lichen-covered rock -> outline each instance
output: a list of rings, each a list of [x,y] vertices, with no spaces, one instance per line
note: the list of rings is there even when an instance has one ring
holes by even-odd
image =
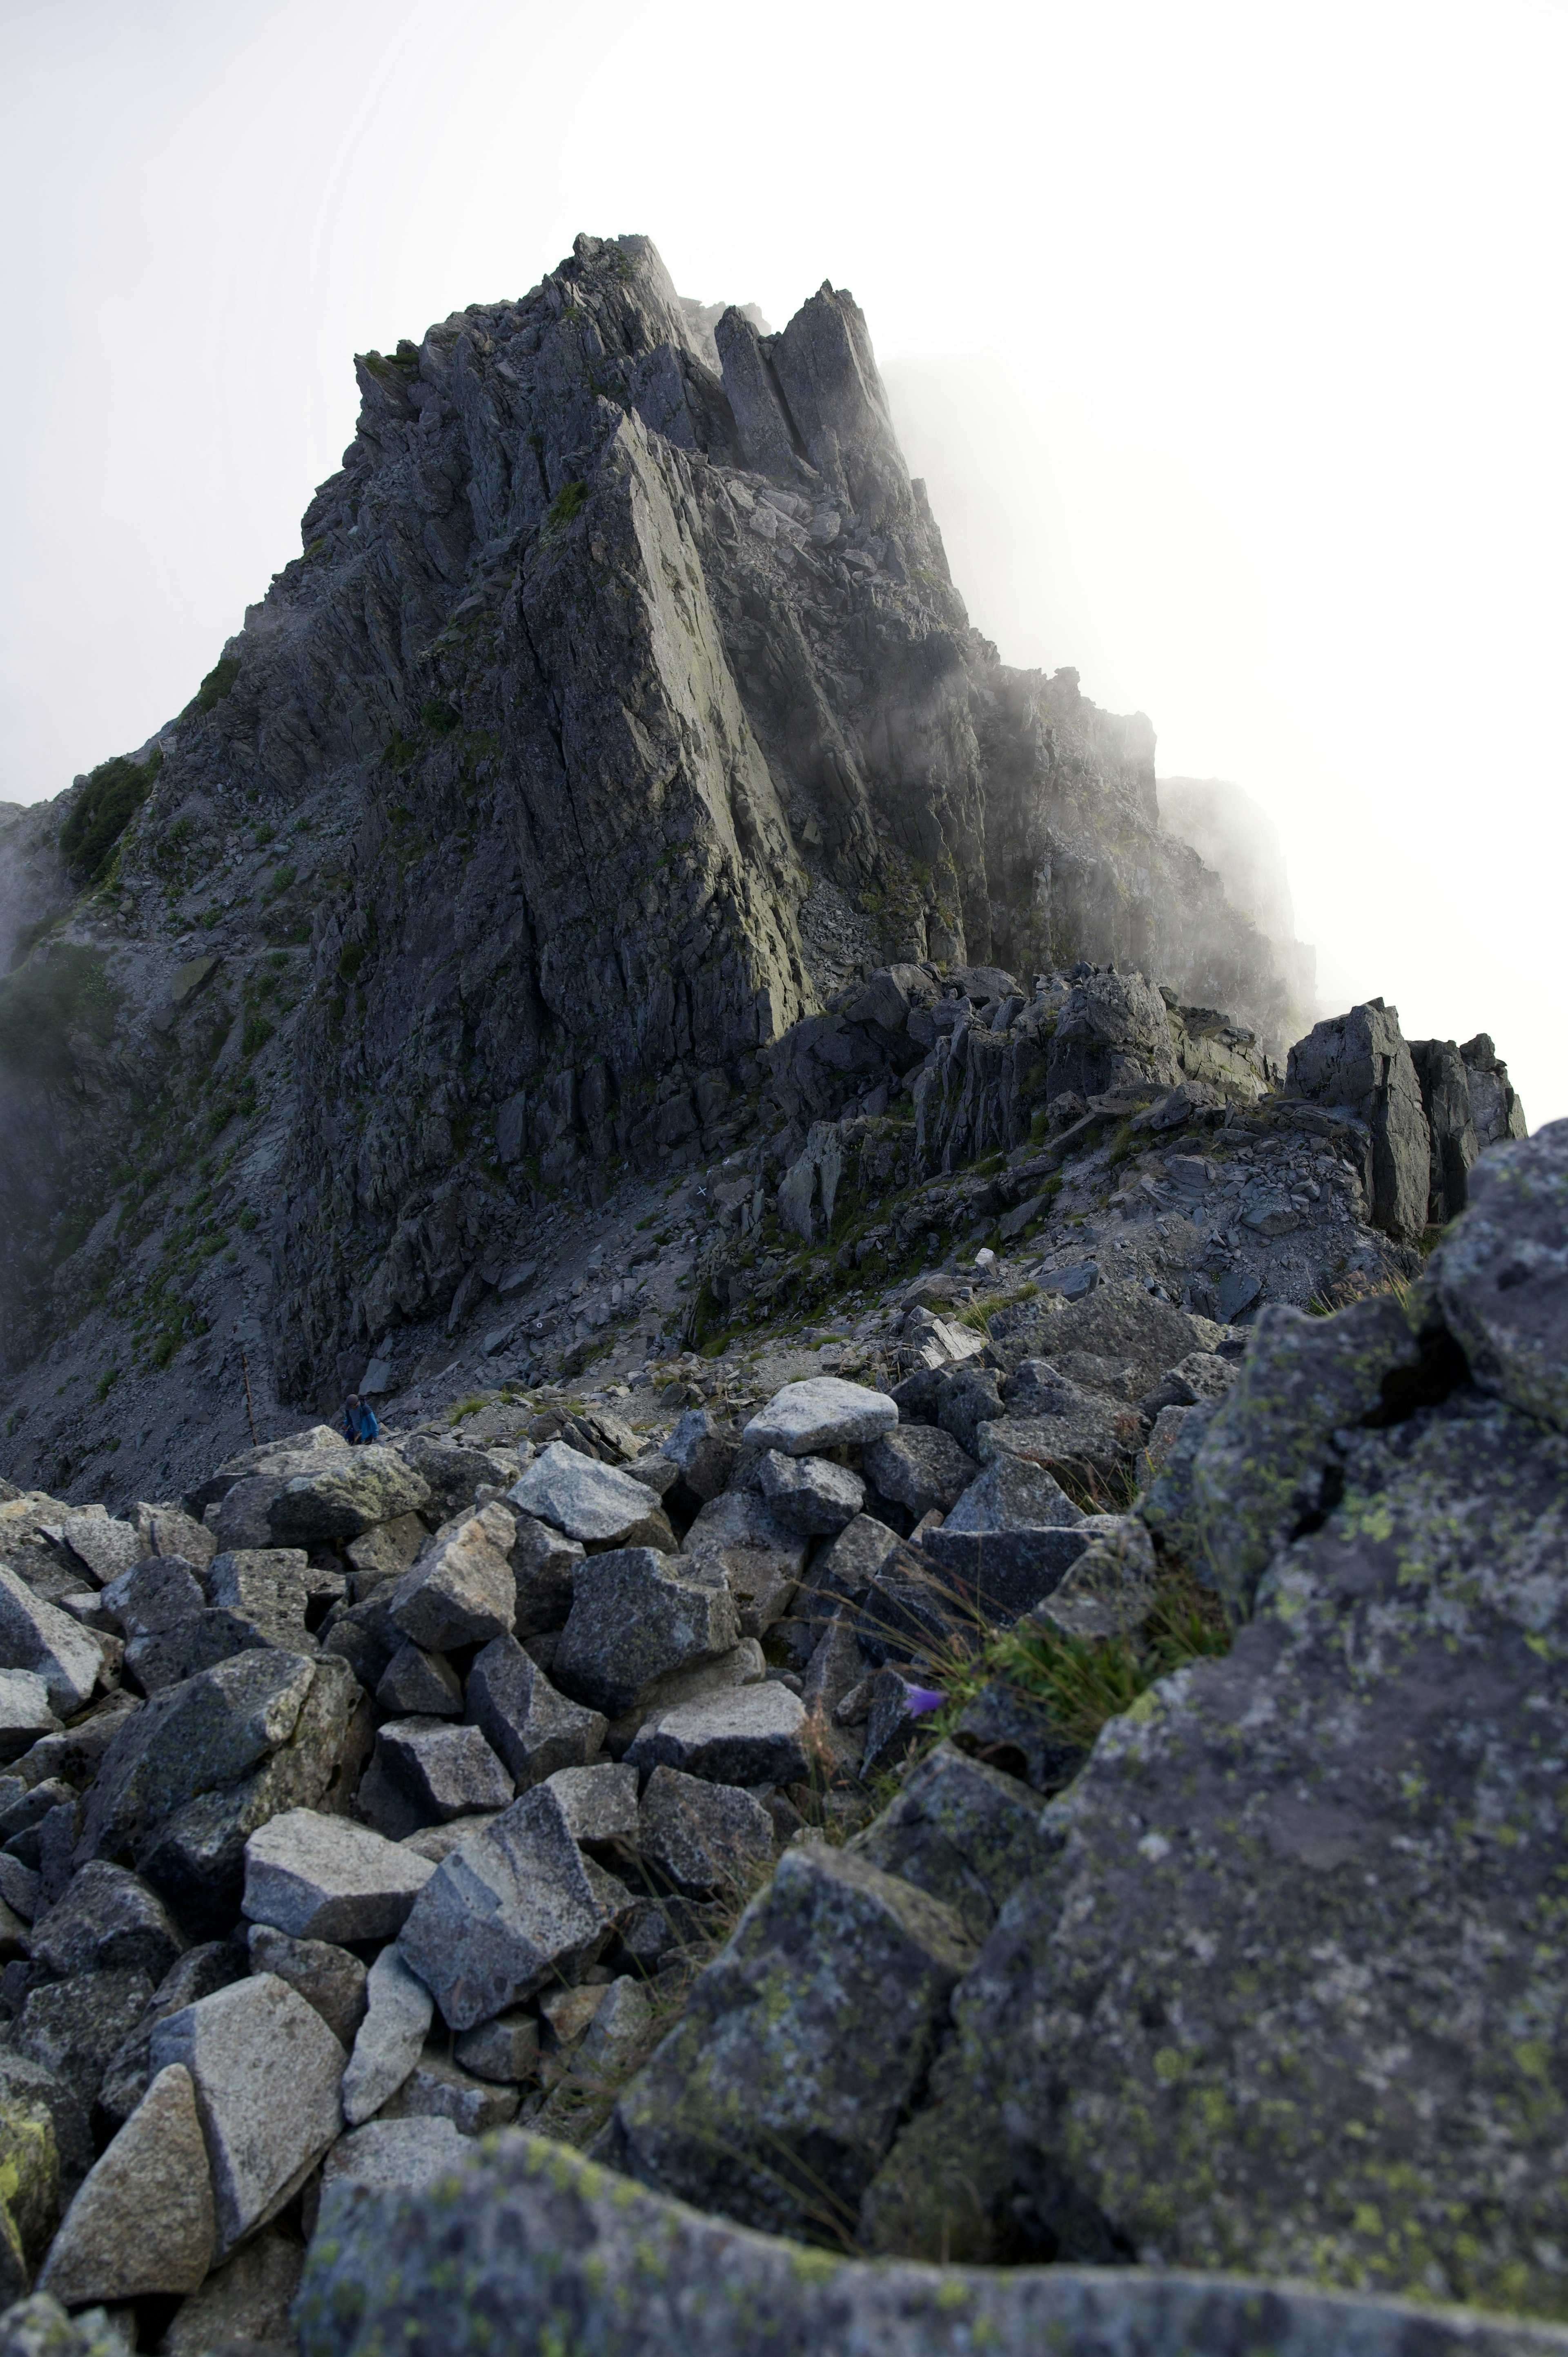
[[[1562,1430],[1568,1430],[1568,1122],[1548,1124],[1527,1142],[1494,1146],[1469,1174],[1470,1208],[1458,1228],[1441,1243],[1429,1265],[1447,1326],[1464,1349],[1477,1383]]]
[[[1040,1803],[1026,1784],[943,1742],[936,1747],[908,1777],[898,1795],[869,1828],[852,1842],[851,1852],[952,1907],[972,1938],[983,1939],[1005,1901],[1025,1880],[1046,1870],[1055,1853],[1040,1834]]]
[[[431,1495],[430,1484],[400,1452],[389,1447],[370,1446],[331,1456],[319,1469],[285,1473],[265,1512],[274,1544],[287,1547],[356,1538],[361,1532],[425,1505]]]
[[[752,1902],[727,1947],[694,1985],[684,2017],[618,2100],[612,2157],[632,2175],[746,2222],[817,2233],[851,2216],[929,2063],[951,1989],[973,1958],[953,1910],[857,1857],[822,1846],[788,1852],[771,1885]]]
[[[714,1784],[665,1765],[658,1765],[649,1778],[639,1806],[638,1846],[659,1889],[670,1888],[696,1898],[743,1886],[771,1860],[774,1846],[773,1821],[754,1796],[735,1787]]]
[[[961,2041],[936,2075],[938,2100],[908,2128],[888,2167],[918,2185],[957,2153],[982,2212],[1032,2220],[1033,2237],[1090,2256],[1129,2247],[1149,2264],[1242,2267],[1563,2316],[1568,2301],[1554,2255],[1568,2227],[1560,2171],[1568,1986],[1557,1927],[1563,1815],[1559,1762],[1568,1734],[1568,1439],[1469,1388],[1350,1447],[1344,1497],[1320,1527],[1276,1555],[1231,1654],[1181,1670],[1105,1728],[1088,1768],[1045,1817],[1057,1861],[1009,1901],[956,2003]]]
[[[1334,1436],[1380,1409],[1386,1380],[1421,1366],[1421,1349],[1403,1309],[1392,1296],[1380,1296],[1323,1319],[1280,1304],[1261,1313],[1237,1382],[1219,1407],[1195,1430],[1190,1449],[1179,1445],[1139,1505],[1145,1522],[1202,1577],[1212,1581],[1234,1617],[1249,1611],[1259,1578],[1274,1550],[1305,1517],[1322,1512],[1342,1474]]]

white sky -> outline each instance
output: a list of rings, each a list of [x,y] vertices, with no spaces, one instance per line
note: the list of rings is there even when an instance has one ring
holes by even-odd
[[[1075,665],[1097,702],[1153,716],[1162,773],[1232,777],[1273,814],[1326,1004],[1381,992],[1414,1036],[1492,1030],[1536,1122],[1568,1112],[1568,1015],[1558,983],[1568,815],[1558,703],[1567,621],[1563,256],[1568,208],[1568,11],[1516,0],[1215,5],[1109,0],[955,10],[926,5],[550,8],[479,0],[0,0],[0,294],[6,333],[0,391],[0,798],[29,802],[147,735],[183,704],[271,573],[298,550],[297,517],[353,431],[352,350],[389,346],[468,301],[526,291],[584,230],[651,234],[684,293],[759,302],[776,326],[827,275],[860,299],[973,617],[1014,662]]]

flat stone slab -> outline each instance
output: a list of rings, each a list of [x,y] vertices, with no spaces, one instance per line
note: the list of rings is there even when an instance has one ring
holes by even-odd
[[[418,2190],[435,2182],[473,2155],[471,2143],[464,2139],[450,2120],[430,2115],[371,2121],[341,2137],[328,2153],[322,2166],[323,2227],[330,2232],[326,2202],[333,2187],[360,2186],[372,2190]]]
[[[897,1405],[887,1395],[832,1376],[818,1376],[785,1385],[745,1428],[743,1437],[750,1445],[794,1456],[819,1453],[837,1446],[865,1446],[898,1423]]]
[[[788,1784],[807,1779],[811,1762],[802,1737],[808,1715],[802,1700],[779,1681],[765,1681],[679,1706],[647,1720],[625,1755],[628,1764],[642,1770],[663,1765],[720,1785]]]
[[[385,1724],[378,1739],[377,1758],[416,1806],[445,1823],[473,1813],[504,1809],[514,1797],[513,1780],[478,1727],[432,1719],[407,1719]]]
[[[246,1842],[243,1912],[249,1921],[267,1923],[294,1937],[335,1942],[382,1939],[396,1935],[434,1868],[424,1859],[349,1819],[299,1808],[270,1820]]]
[[[509,1503],[584,1544],[614,1546],[663,1544],[673,1550],[673,1535],[652,1491],[623,1471],[585,1456],[562,1441],[551,1442],[507,1494]]]
[[[344,2074],[341,2093],[344,2116],[351,2127],[367,2121],[402,2086],[419,2059],[433,2019],[434,2001],[429,1990],[403,1962],[395,1947],[388,1946],[377,1958],[366,1980],[367,2009]]]

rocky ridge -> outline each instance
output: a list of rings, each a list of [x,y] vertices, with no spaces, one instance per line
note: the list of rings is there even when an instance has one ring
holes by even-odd
[[[0,1289],[7,1342],[4,1413],[32,1479],[76,1496],[179,1488],[248,1429],[282,1430],[357,1376],[390,1338],[435,1372],[444,1328],[527,1267],[548,1214],[621,1198],[727,1152],[766,1150],[782,1118],[770,1082],[779,1043],[882,964],[1042,974],[1084,960],[1155,973],[1187,1005],[1224,1008],[1275,1058],[1303,1022],[1273,949],[1190,849],[1158,826],[1149,725],[1098,712],[1069,673],[1014,673],[969,626],[923,494],[897,451],[864,320],[849,296],[824,287],[775,336],[746,313],[682,305],[645,239],[582,240],[561,267],[520,301],[470,307],[388,355],[361,355],[356,437],[305,514],[302,543],[185,709],[156,738],[5,828],[0,914],[16,964],[0,989],[0,1053],[8,1117],[0,1148]],[[526,1281],[508,1297],[542,1314]]]

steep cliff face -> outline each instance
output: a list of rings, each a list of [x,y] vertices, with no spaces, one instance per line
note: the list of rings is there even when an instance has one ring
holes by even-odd
[[[1280,960],[1193,850],[1159,830],[1150,725],[1098,712],[1073,674],[1011,672],[969,625],[923,492],[899,455],[862,314],[826,285],[778,336],[734,307],[716,317],[678,299],[650,242],[579,238],[572,257],[521,301],[469,307],[389,356],[361,356],[357,436],[303,518],[303,554],[277,576],[188,707],[154,744],[27,820],[29,912],[72,908],[5,984],[0,1024],[38,1033],[10,1054],[0,1182],[13,1374],[70,1328],[100,1320],[104,1369],[152,1350],[199,1374],[202,1329],[243,1340],[263,1392],[295,1400],[340,1375],[381,1331],[444,1306],[468,1271],[521,1246],[545,1189],[600,1196],[621,1162],[643,1171],[747,1135],[769,1045],[840,985],[887,959],[1034,972],[1085,959],[1142,968],[1190,1001],[1240,1016],[1277,1056],[1296,1027]]]

